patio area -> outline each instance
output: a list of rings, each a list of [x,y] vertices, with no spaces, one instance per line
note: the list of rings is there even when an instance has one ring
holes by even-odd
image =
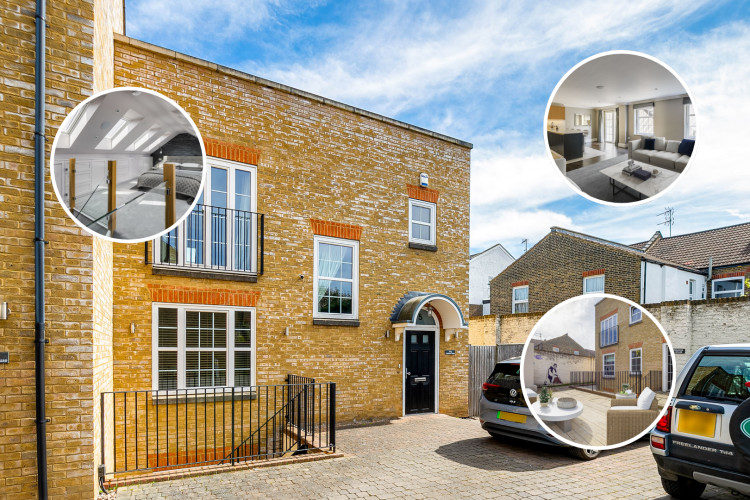
[[[553,390],[553,397],[559,398],[566,397],[572,397],[583,404],[583,413],[571,421],[572,427],[568,432],[563,431],[561,423],[555,422],[548,422],[549,427],[557,434],[576,443],[594,446],[607,446],[607,412],[610,408],[613,398],[588,391],[570,388]],[[656,399],[661,410],[668,399],[668,393],[656,393]]]

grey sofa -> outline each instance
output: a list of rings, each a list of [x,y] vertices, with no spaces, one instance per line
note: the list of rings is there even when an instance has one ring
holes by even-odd
[[[635,139],[628,142],[628,158],[645,163],[651,164],[658,167],[667,168],[682,173],[691,157],[677,152],[680,145],[681,141],[677,140],[667,140],[663,137],[655,137],[654,150],[648,150],[644,148],[644,138]]]

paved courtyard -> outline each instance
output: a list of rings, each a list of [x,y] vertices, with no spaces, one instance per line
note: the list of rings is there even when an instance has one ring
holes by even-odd
[[[575,459],[564,450],[514,441],[497,441],[489,437],[474,419],[458,419],[442,415],[404,417],[387,425],[341,430],[337,433],[338,449],[346,455],[342,458],[255,469],[119,488],[117,500],[140,498],[218,499],[237,498],[353,499],[424,498],[517,498],[543,499],[564,498],[668,498],[661,487],[659,476],[645,440],[618,450],[606,452],[593,461],[586,462]],[[724,491],[709,486],[702,498],[728,499],[737,498]]]

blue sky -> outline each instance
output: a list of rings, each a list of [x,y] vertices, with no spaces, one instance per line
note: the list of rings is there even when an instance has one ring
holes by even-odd
[[[674,235],[750,220],[750,2],[706,1],[582,2],[290,2],[283,0],[227,0],[220,2],[189,0],[126,0],[127,35],[328,97],[473,143],[471,190],[471,249],[474,253],[500,241],[515,257],[522,253],[521,239],[537,242],[555,225],[626,243],[646,240],[657,229],[665,206],[675,207]],[[679,74],[693,95],[698,116],[699,140],[689,171],[664,196],[638,207],[606,207],[578,197],[554,171],[545,151],[543,137],[544,113],[550,94],[561,77],[583,58],[609,50],[642,51],[662,60]]]

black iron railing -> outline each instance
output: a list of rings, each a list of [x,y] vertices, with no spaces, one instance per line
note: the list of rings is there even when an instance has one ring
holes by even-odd
[[[570,385],[573,385],[606,392],[616,393],[622,391],[624,384],[627,384],[629,389],[636,393],[640,393],[646,387],[658,392],[662,391],[662,371],[653,370],[646,373],[630,371],[618,371],[606,373],[601,371],[574,371],[570,372]]]
[[[222,464],[233,464],[253,460],[261,460],[317,451],[335,451],[335,383],[305,383],[243,387],[200,388],[173,390],[114,391],[101,393],[101,459],[107,474]]]
[[[264,214],[220,207],[198,204],[178,227],[151,242],[152,251],[149,253],[149,242],[145,242],[145,256],[146,264],[153,264],[157,267],[177,268],[192,270],[227,272],[258,275],[264,273]]]

